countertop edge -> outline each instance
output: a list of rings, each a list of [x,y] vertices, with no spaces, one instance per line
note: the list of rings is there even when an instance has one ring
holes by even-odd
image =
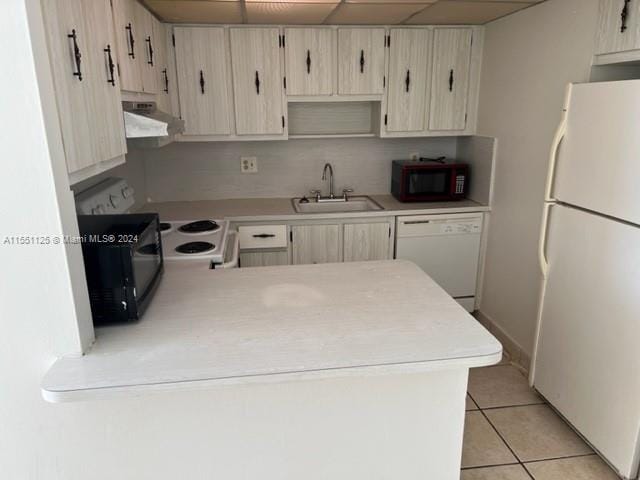
[[[423,373],[446,369],[466,369],[494,365],[500,362],[502,358],[502,349],[501,344],[499,349],[494,353],[483,355],[442,360],[432,360],[417,362],[382,365],[343,367],[327,369],[219,378],[157,383],[72,390],[53,390],[46,387],[46,374],[41,389],[42,398],[50,403],[66,403],[91,400],[122,398],[148,393],[153,393],[175,391],[190,391],[224,386],[278,383],[305,380],[316,380],[356,376],[381,376],[393,374],[400,374]]]

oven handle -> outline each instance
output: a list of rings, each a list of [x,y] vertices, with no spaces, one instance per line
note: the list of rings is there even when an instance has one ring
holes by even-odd
[[[217,268],[222,268],[226,269],[238,267],[239,253],[239,236],[237,231],[233,230],[228,232],[227,237],[227,244],[233,246],[232,255],[230,260],[218,266]]]

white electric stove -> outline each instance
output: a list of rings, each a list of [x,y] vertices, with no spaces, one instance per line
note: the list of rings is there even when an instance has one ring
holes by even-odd
[[[199,220],[171,221],[161,221],[160,227],[162,235],[162,245],[164,259],[170,261],[206,261],[215,266],[225,264],[225,255],[229,238],[229,229],[228,222],[223,220],[201,219]]]

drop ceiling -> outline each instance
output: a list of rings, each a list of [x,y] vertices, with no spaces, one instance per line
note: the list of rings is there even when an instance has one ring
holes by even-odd
[[[422,24],[484,24],[540,2],[544,0],[330,0],[144,0],[145,4],[163,21],[174,23],[263,24],[308,24],[312,25],[329,24],[333,25],[348,24],[380,24],[384,25],[405,24],[411,25]]]

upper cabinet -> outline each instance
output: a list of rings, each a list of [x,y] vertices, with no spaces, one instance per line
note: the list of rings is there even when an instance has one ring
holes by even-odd
[[[155,19],[151,14],[141,3],[135,2],[134,15],[134,19],[138,34],[142,41],[140,46],[141,54],[138,59],[138,64],[140,69],[142,82],[142,92],[156,94],[158,90],[158,84],[156,74],[156,58],[155,51],[158,44],[156,41],[153,25]]]
[[[286,95],[299,95],[303,96],[320,95],[330,95],[334,93],[335,51],[333,44],[334,30],[330,28],[288,28],[284,29],[286,80]]]
[[[596,54],[622,53],[627,51],[640,49],[640,0],[600,0],[600,8],[597,38]]]
[[[230,28],[230,34],[235,110],[236,135],[280,135],[285,133],[284,98],[283,77],[280,59],[280,49],[282,42],[278,28]]]
[[[387,93],[387,106],[385,118],[386,131],[391,132],[420,132],[426,130],[426,118],[427,96],[429,89],[428,69],[430,64],[431,46],[431,32],[427,29],[405,29],[395,28],[390,31],[388,86]]]
[[[169,113],[172,111],[171,98],[171,94],[169,76],[171,69],[169,59],[169,46],[167,36],[168,27],[164,24],[153,18],[153,29],[155,44],[154,53],[154,57],[157,91],[157,95],[156,99],[158,108],[162,111]],[[171,87],[175,89],[176,85],[174,83]]]
[[[227,135],[231,133],[231,124],[232,112],[229,82],[228,60],[224,28],[215,27],[174,27],[177,72],[181,113],[182,118],[185,122],[185,135]]]
[[[112,166],[123,161],[126,151],[119,85],[116,70],[116,59],[109,0],[59,0],[55,2],[42,2],[50,61],[54,84],[58,112],[68,172],[74,174],[105,162]]]
[[[429,131],[460,131],[465,130],[467,123],[467,110],[469,99],[470,85],[471,55],[473,32],[472,28],[435,28],[434,33],[434,39],[432,79],[429,119]]]
[[[378,95],[384,93],[385,47],[386,41],[384,28],[338,28],[338,93],[342,95]]]

